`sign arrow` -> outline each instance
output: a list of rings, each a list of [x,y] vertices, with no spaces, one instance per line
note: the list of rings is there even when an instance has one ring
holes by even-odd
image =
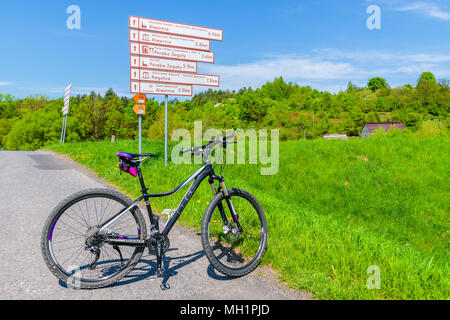
[[[145,105],[136,104],[133,108],[133,111],[138,115],[145,115]]]
[[[145,104],[147,100],[145,95],[141,94],[136,94],[133,98],[133,99],[136,103],[137,104]]]

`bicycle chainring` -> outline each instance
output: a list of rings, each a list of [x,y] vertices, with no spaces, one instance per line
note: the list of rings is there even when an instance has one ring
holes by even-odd
[[[158,242],[162,244],[162,251],[165,252],[169,249],[170,245],[170,241],[168,237],[166,235],[159,233],[157,233],[150,236],[150,237],[147,241],[147,245],[150,251],[156,251],[156,245]]]

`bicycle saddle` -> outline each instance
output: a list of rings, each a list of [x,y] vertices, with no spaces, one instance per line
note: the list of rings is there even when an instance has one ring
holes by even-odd
[[[136,159],[142,157],[156,157],[156,155],[151,153],[134,153],[122,152],[118,152],[115,156],[122,157],[130,159]]]

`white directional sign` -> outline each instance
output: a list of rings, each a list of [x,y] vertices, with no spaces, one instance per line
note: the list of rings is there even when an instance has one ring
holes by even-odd
[[[212,52],[202,51],[187,49],[168,47],[139,43],[130,42],[130,53],[136,55],[166,58],[189,61],[199,62],[214,63],[214,53]]]
[[[223,41],[223,31],[218,29],[197,26],[139,17],[129,16],[130,65],[130,89],[131,93],[152,94],[165,94],[167,103],[167,95],[173,95],[192,96],[192,85],[219,87],[220,79],[218,75],[197,74],[197,62],[214,63],[214,53],[210,51],[210,44],[211,40]]]
[[[147,69],[152,69],[174,71],[184,72],[188,72],[197,73],[197,63],[195,62],[174,60],[157,58],[147,57],[143,57],[131,55],[131,59],[130,64],[133,67]]]
[[[219,86],[219,76],[215,75],[191,74],[175,72],[158,71],[150,70],[146,70],[135,68],[131,68],[131,74],[130,76],[132,80],[150,81],[167,83],[182,84],[198,85],[203,86]]]
[[[174,85],[170,84],[154,83],[138,81],[131,81],[131,92],[134,93],[152,94],[161,95],[165,95],[188,96],[192,96],[192,86],[188,85]]]
[[[210,40],[198,39],[176,35],[171,35],[156,33],[155,32],[141,31],[130,29],[130,41],[135,41],[152,44],[167,46],[172,47],[178,47],[182,48],[209,51],[210,49]]]
[[[130,16],[129,19],[129,27],[144,30],[173,34],[190,36],[203,39],[223,41],[223,31],[219,29],[209,28],[190,25],[180,23],[176,23],[153,19]]]

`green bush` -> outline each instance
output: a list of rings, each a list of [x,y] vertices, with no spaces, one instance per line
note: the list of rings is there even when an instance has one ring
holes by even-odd
[[[417,134],[419,138],[445,135],[449,132],[447,119],[450,108],[450,82],[446,80],[437,81],[431,73],[423,73],[416,86],[408,85],[391,89],[384,78],[371,78],[366,88],[357,87],[349,83],[347,90],[334,94],[318,91],[309,86],[287,83],[280,77],[266,83],[259,89],[243,88],[237,92],[210,90],[196,94],[192,99],[181,102],[176,99],[168,101],[169,137],[175,129],[181,128],[192,131],[194,121],[202,121],[204,130],[208,128],[227,129],[280,129],[280,140],[317,139],[328,133],[339,133],[354,137],[358,136],[366,122],[399,121],[413,131],[417,130],[424,121],[435,119],[444,119],[444,129],[424,126]],[[110,140],[112,135],[119,139],[135,139],[138,131],[138,119],[132,110],[134,101],[125,97],[118,97],[111,88],[103,96],[92,91],[89,95],[79,95],[70,99],[70,113],[69,126],[76,122],[77,127],[68,131],[70,141],[78,135],[80,141],[93,140],[97,141]],[[9,95],[0,95],[0,143],[13,148],[23,148],[32,149],[58,139],[60,129],[54,128],[48,132],[50,123],[62,121],[60,111],[64,104],[63,98],[54,99],[38,96],[30,96],[24,99],[17,99]],[[142,120],[143,136],[153,139],[162,139],[164,135],[164,104],[150,98],[146,104],[146,113]],[[375,137],[397,137],[410,135],[409,131],[394,131],[386,133],[380,131]],[[18,123],[10,137],[6,138],[16,122],[24,118],[24,122]],[[29,122],[34,128],[23,128],[22,124]],[[42,111],[49,113],[56,112],[53,116],[43,116]],[[49,122],[40,127],[40,121]],[[35,117],[44,117],[44,120],[36,120]],[[21,131],[25,131],[25,136],[21,138]],[[38,140],[28,140],[32,136]]]
[[[59,142],[61,135],[62,119],[61,114],[57,111],[46,111],[43,110],[31,113],[25,115],[19,120],[14,123],[10,131],[4,140],[6,140],[6,148],[10,150],[35,150],[52,143]],[[68,142],[79,141],[82,134],[79,128],[79,124],[76,118],[69,117],[67,122],[66,141]]]
[[[445,124],[435,121],[427,121],[422,123],[418,130],[415,132],[414,136],[420,138],[426,138],[443,136],[447,136],[448,134],[448,130]]]
[[[394,127],[392,127],[387,131],[380,127],[373,131],[372,135],[370,136],[373,138],[406,138],[410,136],[411,135],[410,131],[406,128],[402,130],[398,128]]]

